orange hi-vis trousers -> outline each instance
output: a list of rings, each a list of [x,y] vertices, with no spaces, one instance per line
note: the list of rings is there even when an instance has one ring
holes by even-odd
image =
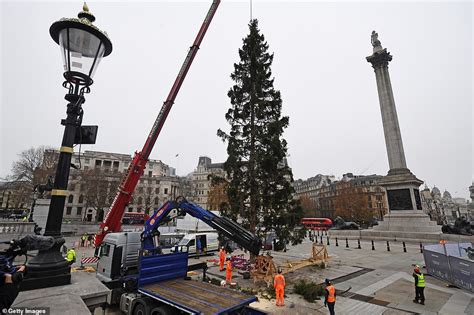
[[[224,270],[224,266],[226,254],[224,250],[221,249],[219,254],[220,264],[220,271]]]
[[[232,277],[232,266],[230,261],[231,260],[227,261],[226,272],[226,281],[227,283],[231,283]]]
[[[275,287],[276,297],[276,305],[279,306],[283,306],[284,304],[284,286],[277,286]]]

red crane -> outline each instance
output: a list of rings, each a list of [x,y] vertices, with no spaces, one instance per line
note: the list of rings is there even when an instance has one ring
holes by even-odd
[[[121,229],[121,221],[126,207],[130,202],[133,193],[140,178],[144,171],[147,162],[159,134],[174,103],[176,97],[189,69],[210,24],[221,0],[214,0],[199,31],[193,44],[190,49],[167,97],[156,119],[144,145],[140,152],[136,152],[132,161],[119,186],[117,193],[105,218],[100,225],[100,229],[94,238],[94,246],[99,247],[107,233],[114,232],[119,232]]]

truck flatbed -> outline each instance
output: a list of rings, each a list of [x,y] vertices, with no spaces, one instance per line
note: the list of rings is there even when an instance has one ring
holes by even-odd
[[[140,287],[138,292],[159,300],[167,304],[170,304],[192,314],[202,314],[206,315],[227,313],[257,300],[255,296],[252,296],[223,287],[221,287],[200,281],[179,279],[172,279],[160,282],[148,284]]]

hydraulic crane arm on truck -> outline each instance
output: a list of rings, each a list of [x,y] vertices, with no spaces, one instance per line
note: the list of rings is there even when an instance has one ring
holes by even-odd
[[[147,162],[159,134],[174,103],[176,97],[190,67],[221,0],[214,0],[198,33],[193,44],[190,49],[170,91],[166,100],[163,104],[144,145],[140,152],[135,152],[135,155],[126,172],[118,189],[117,193],[105,218],[100,225],[99,231],[94,238],[94,245],[97,249],[101,245],[106,234],[112,232],[119,232],[121,229],[121,220],[125,210],[131,199],[133,193],[140,178],[144,171]]]
[[[206,223],[254,254],[258,255],[261,245],[260,239],[229,219],[219,217],[213,213],[187,201],[183,198],[179,198],[175,201],[166,202],[146,223],[143,232],[129,232],[111,233],[106,236],[100,250],[101,258],[97,266],[97,275],[100,280],[108,280],[118,279],[122,286],[113,286],[112,282],[108,282],[112,290],[110,296],[109,303],[120,302],[120,308],[126,315],[171,315],[184,314],[261,315],[266,314],[250,307],[250,303],[257,301],[256,297],[201,281],[192,280],[186,273],[191,270],[197,270],[197,267],[207,269],[207,263],[188,264],[188,247],[184,245],[164,246],[160,245],[158,227],[171,218],[185,214],[189,214]],[[132,256],[136,259],[137,267],[136,272],[132,274],[122,267],[131,262]],[[204,272],[202,280],[206,279]],[[173,209],[178,211],[172,214]]]
[[[141,238],[144,250],[152,250],[160,245],[154,243],[154,236],[159,236],[158,227],[166,219],[172,210],[177,209],[178,211],[178,215],[186,214],[186,213],[204,222],[222,234],[229,239],[235,242],[253,254],[258,255],[262,245],[260,239],[233,221],[227,218],[218,216],[213,213],[198,206],[196,204],[190,203],[185,198],[180,198],[176,201],[168,201],[154,214],[150,218],[145,224],[144,231]]]

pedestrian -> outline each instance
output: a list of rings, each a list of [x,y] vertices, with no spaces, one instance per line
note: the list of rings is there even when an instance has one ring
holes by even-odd
[[[222,246],[219,253],[219,259],[220,267],[220,271],[223,271],[224,270],[224,266],[225,260],[226,252],[223,246]]]
[[[329,310],[330,315],[334,315],[335,314],[334,307],[335,309],[336,296],[336,292],[335,288],[329,279],[325,279],[326,288],[325,289],[326,293],[325,294],[325,299],[324,304],[325,308],[327,306]]]
[[[226,270],[226,283],[231,284],[232,278],[232,265],[231,258],[229,257],[227,257]]]
[[[88,241],[87,246],[88,247],[92,245],[93,237],[92,233],[91,235],[90,233],[87,238]]]
[[[69,264],[70,265],[71,265],[76,262],[76,254],[74,249],[73,247],[69,249],[66,256],[66,259]]]
[[[198,258],[201,251],[201,241],[199,236],[197,236],[196,239],[196,258]]]
[[[286,285],[285,283],[285,279],[282,273],[282,269],[278,267],[278,273],[274,278],[274,285],[276,296],[276,306],[284,306],[284,290]]]
[[[413,276],[415,280],[415,298],[412,302],[419,303],[424,306],[425,296],[424,298],[425,279],[424,274],[420,271],[420,267],[417,265],[415,265]]]

